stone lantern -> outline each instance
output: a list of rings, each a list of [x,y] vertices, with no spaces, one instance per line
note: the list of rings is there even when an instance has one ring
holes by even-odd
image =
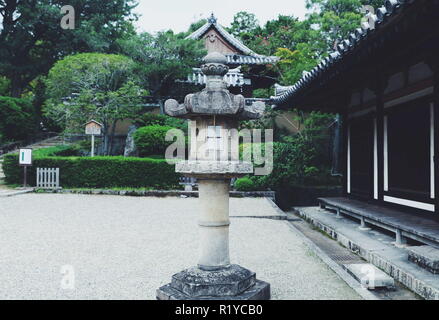
[[[197,266],[182,271],[172,276],[172,282],[157,290],[157,299],[164,300],[265,300],[270,299],[270,284],[256,279],[255,273],[238,265],[229,263],[229,191],[231,179],[253,173],[252,163],[239,160],[239,139],[237,129],[240,120],[259,119],[263,114],[266,105],[260,101],[247,105],[242,95],[234,95],[229,92],[224,77],[228,71],[225,56],[214,51],[206,56],[201,69],[206,78],[206,88],[200,92],[187,95],[183,105],[172,99],[165,102],[165,111],[169,116],[190,119],[190,148],[188,160],[177,163],[176,170],[186,176],[197,178],[199,189],[199,202],[200,254]]]

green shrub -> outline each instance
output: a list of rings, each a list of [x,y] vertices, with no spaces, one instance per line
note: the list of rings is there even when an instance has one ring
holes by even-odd
[[[63,188],[103,188],[126,187],[138,188],[145,187],[157,189],[168,189],[177,187],[179,175],[175,171],[175,166],[167,164],[165,160],[160,159],[113,157],[109,156],[103,157],[58,157],[53,155],[60,152],[67,152],[68,148],[64,150],[48,148],[35,151],[33,158],[33,166],[28,169],[28,180],[33,186],[35,183],[35,173],[37,167],[53,168],[60,168],[60,183]],[[5,179],[8,184],[20,184],[23,178],[22,175],[23,170],[18,164],[18,154],[9,154],[4,157],[3,169],[6,177]]]
[[[76,156],[80,156],[81,154],[81,149],[79,145],[75,144],[74,145],[62,146],[56,148],[53,154],[53,156],[61,156],[65,157]],[[42,149],[40,150],[45,150],[43,149]]]
[[[24,140],[33,134],[36,130],[36,116],[31,102],[27,99],[23,99],[0,96],[0,132],[3,136],[3,139],[7,141],[12,140]]]
[[[152,126],[156,125],[163,126],[165,125],[167,116],[160,114],[155,114],[150,112],[146,112],[137,118],[133,123],[139,127],[150,126]]]
[[[137,127],[154,126],[166,126],[171,127],[182,130],[187,133],[187,121],[180,119],[161,114],[156,114],[149,112],[143,114],[136,119],[135,119],[134,123]]]
[[[255,191],[255,185],[253,181],[248,177],[242,177],[244,178],[237,179],[234,185],[236,190],[239,191]]]
[[[33,152],[33,158],[38,157],[62,156],[77,156],[76,149],[78,148],[74,145],[61,145],[59,146],[55,146],[46,148],[38,149],[34,151]]]
[[[279,190],[287,186],[308,186],[339,185],[341,180],[337,177],[332,177],[330,173],[331,171],[330,163],[325,163],[319,160],[315,147],[314,142],[306,139],[303,136],[297,135],[287,142],[275,142],[273,145],[273,169],[272,173],[266,176],[252,176],[251,179],[254,182],[256,190],[264,190],[268,189],[275,190]]]
[[[150,126],[139,128],[134,134],[134,141],[139,153],[139,156],[143,157],[153,155],[160,155],[164,157],[165,151],[166,149],[172,142],[165,141],[165,137],[167,132],[174,128],[167,126],[152,125],[154,126]]]

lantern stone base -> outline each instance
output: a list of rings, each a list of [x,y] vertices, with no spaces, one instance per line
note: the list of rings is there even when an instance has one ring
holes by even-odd
[[[174,275],[170,283],[158,289],[156,294],[158,300],[270,300],[270,284],[256,279],[255,273],[238,265],[231,265],[223,269],[209,271],[203,270],[197,267],[190,268]]]

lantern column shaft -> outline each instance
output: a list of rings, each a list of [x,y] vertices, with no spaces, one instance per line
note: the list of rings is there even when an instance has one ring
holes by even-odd
[[[229,216],[229,193],[230,179],[204,179],[199,181],[199,191],[200,211],[199,216],[200,238],[200,254],[198,264],[199,268],[205,270],[216,270],[230,266],[229,249],[229,227],[230,223]]]

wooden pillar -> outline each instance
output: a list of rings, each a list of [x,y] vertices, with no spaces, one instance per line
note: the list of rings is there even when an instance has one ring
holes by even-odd
[[[342,94],[337,95],[333,98],[335,102],[336,111],[339,115],[339,119],[341,122],[341,131],[342,143],[340,151],[341,157],[340,162],[340,166],[342,173],[342,178],[343,196],[348,196],[347,188],[348,182],[348,164],[347,160],[348,156],[348,129],[349,123],[348,114],[349,104],[351,100],[352,88],[346,88]]]
[[[439,152],[439,63],[435,63],[434,65],[429,65],[433,68],[434,74],[434,96],[433,101],[434,123],[434,176],[435,182],[434,180],[435,196],[435,210],[436,218],[439,219],[439,156],[438,158]]]
[[[433,71],[434,75],[433,92],[433,101],[434,123],[434,172],[435,210],[436,219],[439,220],[439,156],[439,93],[439,62],[437,58],[439,53],[438,51],[434,51],[431,56],[426,58],[426,62],[430,67]]]
[[[342,122],[342,137],[343,141],[342,146],[342,150],[341,155],[342,153],[341,164],[343,178],[342,180],[343,192],[343,196],[348,196],[347,189],[347,184],[348,176],[347,178],[348,171],[347,169],[348,165],[347,161],[348,155],[347,157],[348,147],[348,116],[347,109],[340,114],[340,118]]]
[[[383,74],[378,74],[377,85],[375,92],[376,96],[376,113],[377,143],[378,181],[378,201],[382,202],[384,195],[384,100],[383,98],[385,86],[385,79]]]

